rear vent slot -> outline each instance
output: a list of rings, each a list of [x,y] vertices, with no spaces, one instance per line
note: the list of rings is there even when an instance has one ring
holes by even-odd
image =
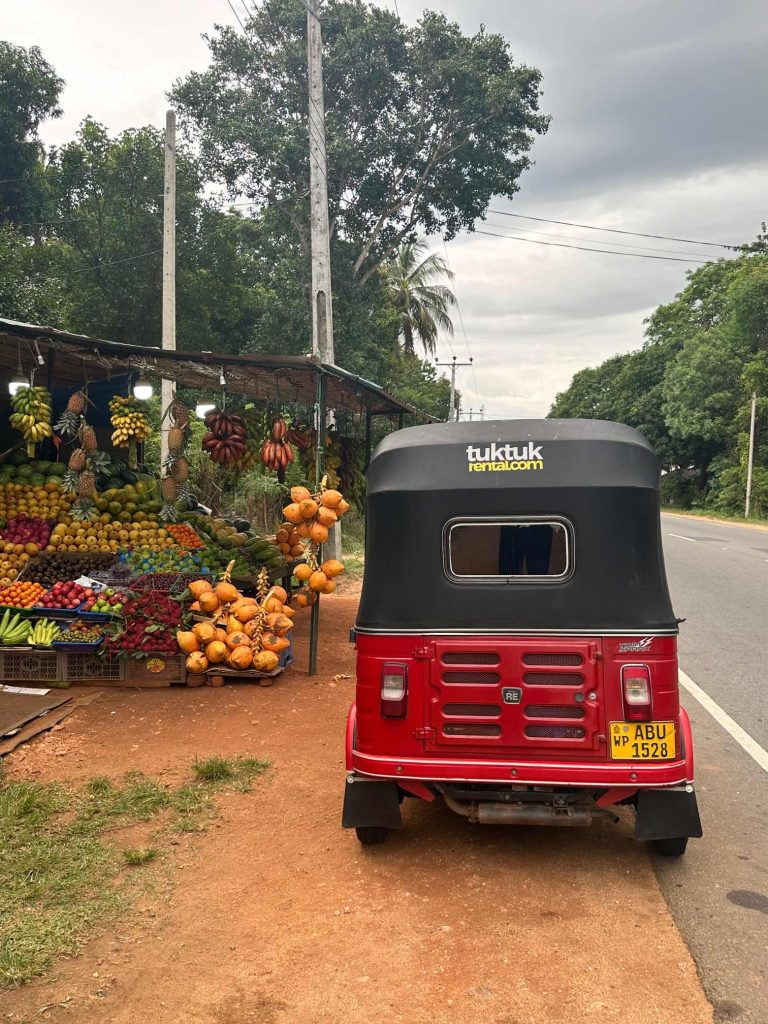
[[[494,672],[447,671],[442,674],[443,682],[447,684],[484,685],[495,685],[499,683],[501,678],[499,674]]]
[[[582,727],[576,726],[532,725],[525,726],[525,734],[527,738],[568,739],[583,739],[586,734],[586,730]]]
[[[472,717],[496,717],[501,714],[501,710],[500,706],[493,704],[483,704],[455,703],[443,705],[443,714],[449,716]]]
[[[580,707],[570,706],[530,705],[525,707],[525,713],[528,718],[564,719],[582,719],[586,716],[584,709]]]
[[[578,687],[582,685],[584,681],[584,677],[578,673],[550,673],[543,672],[539,673],[525,673],[523,676],[523,683],[530,686],[573,686]]]
[[[523,658],[523,664],[531,666],[579,666],[583,664],[583,658],[580,654],[572,653],[526,653]]]
[[[444,725],[443,730],[444,735],[448,736],[471,737],[496,737],[500,736],[502,731],[499,725],[475,723],[452,723]]]
[[[469,652],[465,653],[443,653],[442,660],[444,664],[455,665],[498,665],[500,660],[499,655],[495,653],[488,653]]]

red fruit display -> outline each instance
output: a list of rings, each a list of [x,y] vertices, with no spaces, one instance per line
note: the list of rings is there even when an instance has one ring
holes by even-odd
[[[52,530],[52,525],[45,520],[36,516],[29,516],[24,513],[16,516],[8,521],[4,531],[0,535],[5,542],[20,545],[35,544],[41,551],[48,545]]]
[[[38,607],[66,610],[71,610],[76,608],[86,600],[88,596],[93,594],[92,590],[72,581],[55,583],[51,588],[40,597],[36,603]]]

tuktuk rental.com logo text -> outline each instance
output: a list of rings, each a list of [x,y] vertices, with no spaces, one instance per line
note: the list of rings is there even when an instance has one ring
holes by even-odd
[[[544,470],[544,464],[541,446],[535,446],[532,441],[523,446],[514,446],[510,444],[493,443],[484,447],[471,445],[466,448],[468,463],[468,471],[473,472],[494,472],[532,470]]]

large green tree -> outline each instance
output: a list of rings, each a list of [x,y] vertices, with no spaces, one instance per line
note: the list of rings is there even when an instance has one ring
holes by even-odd
[[[322,6],[329,189],[332,231],[355,246],[352,277],[363,284],[405,239],[413,238],[419,230],[451,237],[484,215],[493,195],[514,196],[536,134],[545,132],[549,120],[539,112],[540,72],[515,62],[503,37],[483,31],[468,37],[442,14],[426,12],[416,26],[407,27],[389,10],[358,0],[329,0]],[[187,132],[199,145],[203,165],[235,195],[244,195],[263,204],[278,205],[306,254],[308,247],[308,100],[306,62],[306,5],[300,0],[264,0],[245,23],[246,33],[222,26],[209,39],[211,66],[177,83],[171,95]]]
[[[59,96],[64,84],[36,46],[28,49],[0,40],[0,180],[0,221],[22,222],[25,228],[34,228],[40,220],[45,198],[44,169],[44,149],[37,131],[42,121],[60,116]]]

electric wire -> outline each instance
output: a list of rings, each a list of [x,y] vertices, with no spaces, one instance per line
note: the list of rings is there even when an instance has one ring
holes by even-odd
[[[574,222],[570,222],[514,213],[509,211],[489,209],[489,213],[520,219],[530,220],[591,230],[655,239],[674,241],[681,243],[715,247],[731,250],[739,247],[723,243],[717,243],[663,235],[636,232],[620,229],[602,227]]]
[[[701,259],[708,261],[712,258],[703,253],[694,253],[684,250],[649,247],[634,243],[618,242],[601,239],[598,244],[626,248],[630,246],[634,249],[657,253],[662,253],[679,256],[686,256],[696,259]],[[577,236],[561,235],[556,233],[536,231],[532,229],[520,228],[528,234],[537,235],[541,237],[558,239],[569,242],[585,242],[589,244],[595,244],[596,240]],[[482,221],[485,225],[507,231],[506,225],[498,224],[487,221]]]
[[[702,260],[693,260],[671,256],[652,255],[643,253],[615,251],[554,242],[549,242],[517,236],[500,234],[479,229],[475,233],[492,237],[521,241],[539,245],[572,249],[588,252],[602,253],[617,256],[623,256],[655,260],[679,262],[688,264],[695,263],[703,264],[710,261]]]

